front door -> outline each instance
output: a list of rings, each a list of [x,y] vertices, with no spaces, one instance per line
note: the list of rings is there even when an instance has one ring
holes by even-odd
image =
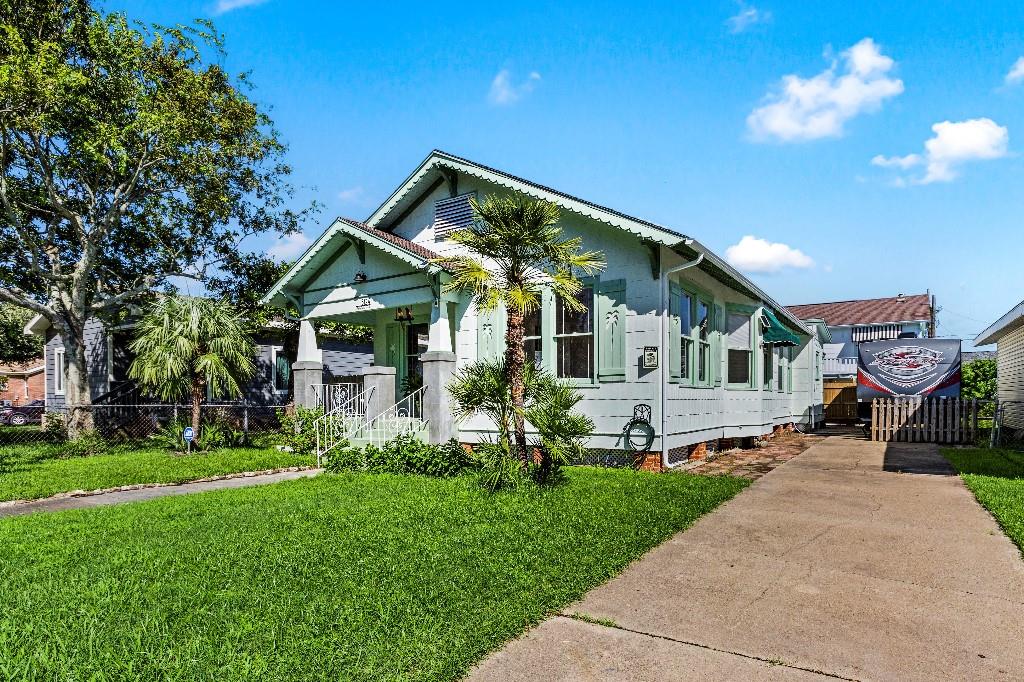
[[[403,397],[419,389],[423,384],[423,370],[420,355],[426,352],[428,348],[429,330],[429,324],[410,324],[406,326],[404,374],[401,381],[399,394]]]

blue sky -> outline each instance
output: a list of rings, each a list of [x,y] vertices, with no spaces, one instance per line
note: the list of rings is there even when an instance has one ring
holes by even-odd
[[[256,99],[268,107],[289,149],[302,202],[317,197],[327,208],[305,231],[311,239],[336,214],[364,219],[435,146],[688,233],[740,265],[778,301],[793,304],[931,291],[939,297],[941,335],[971,338],[1024,297],[1022,157],[1024,127],[1024,61],[1024,3],[829,3],[777,2],[484,4],[366,3],[221,0],[188,1],[122,0],[104,5],[145,21],[176,23],[207,16],[226,34],[229,70],[251,72]],[[303,245],[300,239],[275,249],[291,255]],[[789,265],[775,272],[762,271],[780,262]]]

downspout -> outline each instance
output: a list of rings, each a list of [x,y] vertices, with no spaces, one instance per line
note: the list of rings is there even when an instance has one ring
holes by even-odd
[[[670,468],[666,431],[667,427],[667,399],[666,388],[668,379],[667,372],[669,360],[668,355],[669,343],[668,345],[666,320],[668,313],[668,306],[669,276],[698,265],[703,261],[705,253],[701,252],[695,259],[661,271],[660,283],[661,291],[660,326],[660,342],[661,352],[659,392],[660,412],[661,463],[663,468]],[[693,240],[686,240],[685,245],[691,244]]]

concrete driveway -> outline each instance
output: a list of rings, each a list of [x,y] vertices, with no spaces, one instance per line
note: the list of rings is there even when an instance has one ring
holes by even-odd
[[[478,680],[962,680],[1020,680],[1024,678],[1024,568],[1019,552],[931,445],[870,443],[852,435],[827,438],[753,484],[751,488],[656,549],[616,578],[486,659],[470,675]]]

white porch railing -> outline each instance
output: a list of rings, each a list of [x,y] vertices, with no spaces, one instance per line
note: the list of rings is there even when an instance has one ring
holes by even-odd
[[[316,407],[321,408],[325,414],[333,412],[350,401],[355,396],[363,391],[363,384],[355,382],[350,383],[318,384],[312,384],[316,398]]]
[[[349,440],[354,432],[359,430],[366,422],[367,408],[375,388],[363,389],[362,384],[338,384],[334,385],[321,385],[327,389],[332,389],[324,392],[321,404],[333,407],[313,422],[316,435],[317,465],[322,466],[324,455],[336,447]],[[333,388],[343,386],[349,387],[350,395]],[[342,400],[343,395],[348,395],[348,399]],[[354,393],[351,387],[359,387]]]
[[[350,438],[378,446],[400,435],[419,434],[425,431],[428,423],[423,419],[423,400],[427,386],[423,386],[400,400],[395,404],[374,417],[369,419],[359,428],[351,433]]]
[[[823,368],[823,374],[826,376],[849,375],[856,375],[857,371],[858,361],[856,357],[839,357],[835,358],[825,358]]]

